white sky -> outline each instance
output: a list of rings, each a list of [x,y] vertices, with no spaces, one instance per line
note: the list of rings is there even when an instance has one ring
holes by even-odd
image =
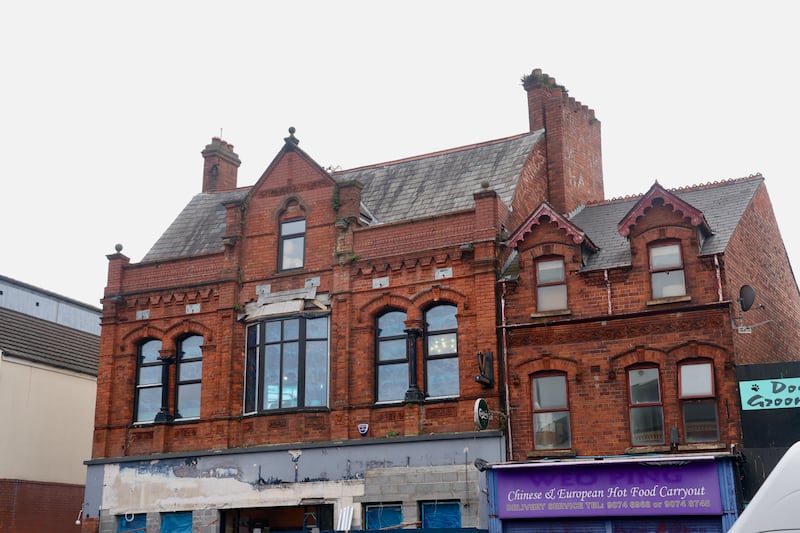
[[[252,185],[280,149],[289,126],[295,126],[301,147],[320,164],[350,168],[513,135],[528,130],[526,99],[519,79],[536,67],[555,78],[601,119],[606,197],[644,193],[656,180],[669,188],[763,173],[792,264],[800,266],[800,236],[793,231],[800,221],[796,198],[800,87],[797,59],[800,45],[793,2],[691,1],[414,1],[139,1],[135,2],[28,0],[4,3],[0,20],[0,148],[5,167],[0,194],[0,274],[97,306],[106,282],[107,256],[118,242],[134,263],[140,259],[202,185],[202,148],[221,132],[242,159],[238,185]]]

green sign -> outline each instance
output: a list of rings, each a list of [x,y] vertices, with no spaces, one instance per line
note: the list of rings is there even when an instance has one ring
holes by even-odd
[[[743,410],[755,410],[776,409],[795,408],[800,407],[800,378],[776,378],[770,379],[739,382],[740,397]]]
[[[491,414],[488,408],[487,402],[482,398],[477,398],[474,408],[474,420],[477,429],[482,430],[487,429],[489,420],[491,418]]]

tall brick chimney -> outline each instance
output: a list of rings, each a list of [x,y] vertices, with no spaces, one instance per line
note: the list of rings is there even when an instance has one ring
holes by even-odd
[[[237,187],[237,174],[241,161],[238,156],[233,150],[233,145],[217,137],[213,137],[211,143],[207,145],[201,153],[204,159],[203,182],[202,192],[214,192],[232,190]]]
[[[565,88],[539,69],[535,69],[530,74],[523,77],[522,84],[527,93],[528,101],[530,131],[544,129],[547,152],[547,200],[558,212],[566,214],[583,204],[604,199],[604,187],[603,183],[600,122],[595,117],[594,111],[569,96]]]

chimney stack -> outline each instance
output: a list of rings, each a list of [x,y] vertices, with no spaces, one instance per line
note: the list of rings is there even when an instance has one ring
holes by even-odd
[[[548,161],[547,168],[547,200],[559,213],[567,214],[579,206],[604,199],[604,187],[603,183],[600,122],[596,119],[594,111],[569,96],[567,89],[538,68],[522,78],[522,85],[527,93],[530,131],[544,130]]]
[[[238,156],[233,150],[234,146],[218,137],[213,137],[211,143],[207,145],[201,153],[204,159],[203,183],[202,192],[217,192],[237,189],[237,174],[241,161]]]

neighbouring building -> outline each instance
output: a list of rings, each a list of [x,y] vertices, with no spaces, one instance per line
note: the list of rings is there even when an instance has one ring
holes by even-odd
[[[797,326],[800,298],[761,175],[672,190],[655,183],[643,195],[604,200],[599,120],[551,77],[536,69],[523,79],[531,131],[502,139],[349,170],[328,172],[301,149],[293,128],[254,186],[238,187],[239,158],[230,143],[216,137],[203,151],[202,188],[140,262],[132,264],[119,245],[111,255],[104,299],[93,454],[88,466],[83,531],[238,532],[439,528],[500,531],[635,531],[648,530],[725,531],[743,504],[743,441],[736,367],[800,360]]]
[[[0,276],[0,427],[0,533],[74,532],[81,529],[76,523],[82,511],[87,469],[83,462],[91,455],[97,369],[100,340],[100,309],[4,276]]]

